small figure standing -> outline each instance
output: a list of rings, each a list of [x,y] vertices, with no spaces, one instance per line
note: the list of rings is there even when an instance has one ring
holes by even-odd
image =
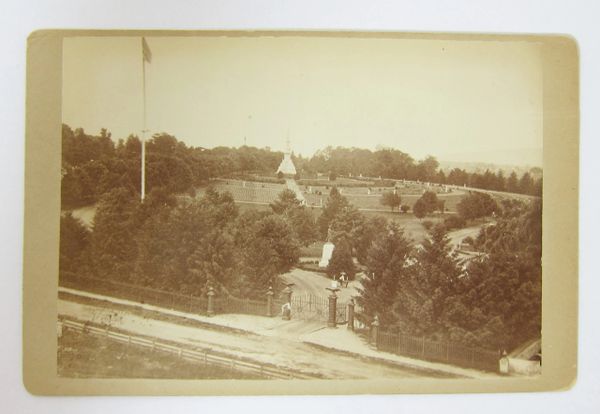
[[[343,288],[344,284],[346,288],[348,283],[346,273],[344,272],[342,272],[340,278],[339,277],[340,284]]]
[[[281,309],[282,313],[282,319],[285,320],[290,320],[291,318],[291,304],[288,302],[284,304]]]

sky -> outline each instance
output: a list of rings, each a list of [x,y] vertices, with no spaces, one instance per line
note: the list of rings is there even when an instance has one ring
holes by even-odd
[[[542,165],[542,66],[539,45],[530,42],[504,41],[438,40],[307,36],[220,36],[146,37],[153,59],[145,65],[147,136],[159,132],[170,133],[189,145],[206,147],[247,145],[284,151],[288,137],[294,152],[307,156],[328,145],[365,148],[394,147],[420,160],[430,154],[441,160],[514,164],[525,163]],[[63,43],[63,122],[94,135],[106,127],[115,139],[141,133],[143,126],[143,71],[141,37],[69,37]]]

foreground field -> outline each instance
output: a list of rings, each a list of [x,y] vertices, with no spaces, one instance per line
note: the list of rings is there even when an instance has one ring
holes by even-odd
[[[172,355],[120,343],[107,339],[66,329],[58,342],[58,375],[64,377],[87,378],[142,378],[165,379],[253,379],[258,378],[246,373],[210,365],[206,366],[202,364],[180,359]]]

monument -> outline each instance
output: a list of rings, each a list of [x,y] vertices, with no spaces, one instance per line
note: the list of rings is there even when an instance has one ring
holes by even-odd
[[[333,251],[335,246],[334,245],[334,244],[329,241],[328,241],[323,245],[322,256],[319,262],[319,268],[323,268],[327,267],[332,256]]]
[[[319,266],[320,268],[324,268],[328,266],[329,262],[331,259],[333,251],[335,247],[335,245],[331,242],[332,234],[331,226],[328,230],[327,241],[323,246],[322,252],[322,256],[319,262]]]

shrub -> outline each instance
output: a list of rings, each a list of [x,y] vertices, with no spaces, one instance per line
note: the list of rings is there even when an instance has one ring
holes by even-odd
[[[424,220],[422,224],[423,226],[426,230],[430,230],[433,226],[434,223],[433,222],[429,220]]]
[[[465,227],[466,223],[466,220],[462,217],[458,215],[451,215],[444,220],[444,224],[446,228],[446,229],[450,230],[455,229],[459,229]]]

